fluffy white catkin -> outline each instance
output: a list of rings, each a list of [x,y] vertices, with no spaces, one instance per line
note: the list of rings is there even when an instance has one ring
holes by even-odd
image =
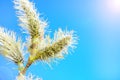
[[[0,54],[1,54],[6,57],[15,62],[15,63],[19,63],[19,62],[23,63],[24,59],[23,61],[23,55],[22,54],[24,45],[23,47],[23,45],[20,38],[17,38],[14,32],[10,31],[8,31],[5,29],[1,27],[0,28]]]
[[[35,60],[39,60],[48,61],[51,59],[58,58],[63,58],[65,53],[66,54],[67,54],[69,49],[69,48],[73,48],[76,46],[74,46],[77,42],[77,37],[74,36],[74,32],[72,31],[62,31],[60,28],[59,30],[55,32],[54,37],[53,41],[52,39],[51,41],[49,37],[48,36],[44,42],[42,43],[43,44],[38,46],[41,48],[38,50],[38,52],[35,57]],[[43,46],[43,48],[41,49],[42,45]]]
[[[28,0],[14,0],[15,6],[16,10],[17,8],[18,19],[19,17],[20,26],[24,29],[25,29],[29,32],[32,37],[32,38],[37,37],[41,38],[39,39],[43,38],[44,34],[44,30],[47,25],[48,24],[44,21],[40,19],[39,13],[37,13],[37,10],[35,8],[33,3]]]

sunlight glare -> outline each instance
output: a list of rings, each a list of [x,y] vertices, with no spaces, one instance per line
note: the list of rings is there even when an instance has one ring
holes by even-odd
[[[107,1],[107,5],[108,9],[111,13],[120,13],[120,0],[105,0]]]

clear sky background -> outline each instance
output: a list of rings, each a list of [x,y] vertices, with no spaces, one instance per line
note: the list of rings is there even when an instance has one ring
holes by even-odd
[[[51,29],[51,35],[53,35],[54,31],[61,27],[62,29],[66,29],[71,30],[75,30],[77,35],[78,35],[79,39],[77,47],[72,54],[65,56],[65,59],[63,60],[58,61],[58,63],[52,63],[52,70],[47,64],[39,63],[35,64],[37,65],[32,65],[29,69],[27,73],[27,75],[30,71],[31,73],[40,77],[44,80],[120,80],[120,27],[120,0],[33,0],[36,4],[38,11],[43,14],[42,15],[43,18],[48,20],[49,26],[50,31]],[[11,30],[15,31],[18,35],[23,37],[23,41],[25,37],[25,34],[21,33],[20,27],[16,24],[18,24],[18,20],[16,16],[15,11],[13,7],[13,0],[0,0],[0,26],[3,26]],[[14,80],[18,72],[17,73],[17,68],[14,63],[8,61],[3,57],[0,56],[0,80]]]

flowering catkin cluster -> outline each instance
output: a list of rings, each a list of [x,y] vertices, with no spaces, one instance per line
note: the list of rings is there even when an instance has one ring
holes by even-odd
[[[77,38],[74,34],[74,31],[63,31],[62,29],[58,29],[54,34],[53,40],[49,35],[45,34],[45,29],[47,25],[47,22],[41,19],[39,15],[39,14],[35,8],[34,4],[28,0],[14,0],[15,8],[17,11],[17,15],[20,23],[19,24],[28,34],[29,32],[29,38],[25,41],[27,42],[22,43],[21,39],[17,37],[16,37],[15,33],[11,31],[7,31],[7,30],[1,27],[0,28],[0,54],[1,54],[11,60],[17,64],[19,72],[19,76],[18,76],[17,80],[40,80],[39,78],[33,79],[35,78],[28,76],[30,77],[26,77],[24,76],[26,72],[26,71],[31,65],[32,64],[37,61],[41,61],[48,62],[54,59],[60,59],[64,58],[64,55],[69,53],[69,49],[72,48],[72,49],[76,46],[74,46],[77,42]],[[26,48],[24,48],[24,43],[25,43],[28,42],[27,50],[30,54],[29,58],[28,56],[28,60],[25,65],[24,61],[24,57],[23,54],[25,49],[26,51]]]
[[[29,47],[29,51],[32,55],[33,54],[35,55],[31,56],[31,59],[33,62],[37,60],[42,60],[46,61],[50,59],[51,58],[59,58],[63,57],[63,53],[67,53],[68,52],[68,48],[71,47],[72,47],[72,45],[76,43],[73,31],[62,31],[60,28],[59,30],[55,32],[54,37],[54,39],[51,39],[49,35],[45,35],[44,29],[45,29],[47,23],[44,21],[40,20],[39,15],[36,10],[33,3],[28,0],[14,0],[15,6],[15,7],[17,10],[18,17],[20,22],[20,26],[28,31],[29,31],[30,34],[32,38],[29,38],[29,45],[28,43]]]

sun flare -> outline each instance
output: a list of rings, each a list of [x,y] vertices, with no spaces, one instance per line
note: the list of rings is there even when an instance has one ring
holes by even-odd
[[[120,0],[106,0],[107,2],[107,6],[109,11],[113,13],[120,13]]]

